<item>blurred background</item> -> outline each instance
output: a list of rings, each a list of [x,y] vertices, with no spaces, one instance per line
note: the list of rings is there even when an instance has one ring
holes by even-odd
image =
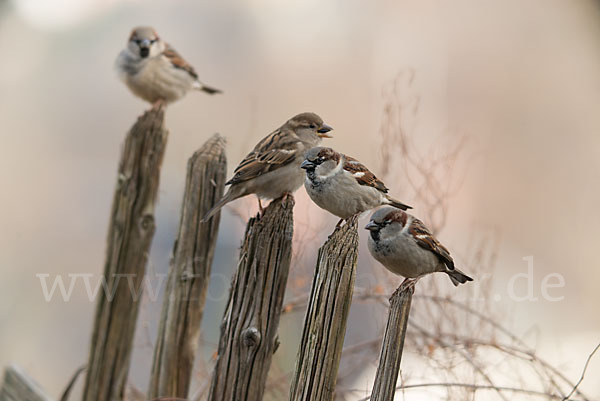
[[[151,25],[193,65],[204,82],[225,92],[217,97],[194,92],[168,108],[167,121],[170,136],[162,171],[156,231],[148,272],[165,274],[177,227],[187,159],[215,131],[227,136],[229,174],[256,142],[298,112],[314,111],[335,129],[326,144],[360,159],[385,180],[393,195],[419,209],[419,198],[402,170],[401,154],[386,153],[386,105],[411,108],[399,118],[421,158],[433,158],[458,144],[454,176],[448,184],[447,214],[439,237],[456,257],[459,267],[482,236],[492,236],[494,266],[478,265],[474,279],[488,277],[487,307],[508,327],[573,381],[578,380],[586,358],[600,340],[598,240],[600,233],[600,1],[518,0],[399,1],[233,0],[210,1],[0,0],[0,228],[0,367],[12,362],[22,365],[51,395],[57,398],[76,368],[86,362],[95,303],[89,300],[83,285],[75,285],[69,302],[56,295],[47,303],[37,274],[48,274],[50,284],[55,277],[91,273],[96,281],[102,273],[106,231],[121,143],[127,130],[148,105],[133,96],[118,79],[112,65],[134,25]],[[203,344],[200,359],[210,365],[244,226],[243,218],[256,212],[255,198],[240,200],[224,210],[202,328]],[[311,203],[302,188],[297,192],[295,258],[290,279],[291,295],[308,291],[317,249],[338,220]],[[130,380],[138,388],[146,390],[161,299],[146,299],[140,312]],[[385,327],[385,313],[371,314],[369,306],[357,303],[352,308],[346,343],[357,345]],[[274,363],[287,374],[293,367],[304,310],[282,318],[282,345]],[[363,232],[357,288],[371,288],[382,267],[370,261]],[[370,364],[342,384],[357,390],[356,399],[366,396],[372,384],[375,365]],[[596,355],[580,388],[593,398],[600,398],[600,358]],[[461,293],[443,276],[437,279],[445,294]],[[389,274],[386,295],[402,280]],[[406,399],[427,399],[427,392],[413,392]],[[558,284],[543,295],[544,281]],[[198,370],[198,383],[211,372]],[[403,373],[411,370],[403,359]]]

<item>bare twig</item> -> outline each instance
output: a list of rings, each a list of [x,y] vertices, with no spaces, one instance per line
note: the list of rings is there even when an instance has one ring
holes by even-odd
[[[82,372],[84,372],[87,367],[87,365],[83,365],[76,370],[63,392],[60,398],[60,401],[68,401],[71,392],[78,378]]]
[[[596,352],[600,347],[600,342],[594,349],[588,357],[585,364],[582,372],[580,378],[573,388],[561,401],[565,401],[569,399],[577,389],[583,380],[589,364],[592,358]]]
[[[435,387],[444,387],[448,388],[453,387],[459,387],[477,391],[481,390],[507,392],[536,396],[543,398],[555,399],[559,400],[563,399],[560,396],[551,394],[544,392],[513,387],[492,385],[483,385],[467,383],[451,382],[436,382],[432,383],[425,383],[401,385],[396,387],[396,390]],[[357,401],[368,401],[372,399],[370,395]],[[357,392],[363,390],[356,390]]]

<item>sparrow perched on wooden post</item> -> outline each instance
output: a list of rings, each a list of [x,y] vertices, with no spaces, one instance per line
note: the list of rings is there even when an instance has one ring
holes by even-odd
[[[365,228],[371,232],[368,241],[368,247],[372,256],[390,271],[406,278],[406,280],[415,279],[427,274],[437,272],[446,272],[455,286],[474,280],[456,268],[448,250],[436,239],[428,228],[417,218],[401,210],[389,207],[378,209],[372,216]]]
[[[355,215],[382,205],[390,205],[405,210],[411,207],[393,198],[387,194],[388,188],[365,166],[357,160],[327,147],[315,147],[307,152],[305,159],[301,166],[306,172],[304,184],[307,192],[312,200],[320,207],[341,218],[338,226],[345,220]]]
[[[160,39],[153,27],[136,27],[131,33],[126,47],[119,54],[116,61],[116,68],[121,78],[135,95],[155,105],[161,101],[169,103],[179,100],[191,89],[201,90],[209,94],[221,93],[220,90],[205,85],[200,81],[194,68],[189,64],[168,44]]]
[[[234,176],[225,184],[230,186],[227,192],[219,202],[208,212],[203,221],[207,220],[227,203],[244,196],[255,193],[259,199],[259,209],[263,210],[259,198],[275,199],[294,192],[301,186],[304,179],[304,174],[300,168],[306,151],[319,143],[322,139],[332,137],[327,133],[333,129],[322,121],[321,117],[313,113],[301,113],[290,119],[279,128],[260,141],[238,166],[234,172]]]

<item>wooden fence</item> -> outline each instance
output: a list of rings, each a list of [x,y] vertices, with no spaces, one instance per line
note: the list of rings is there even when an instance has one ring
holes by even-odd
[[[140,116],[126,136],[120,161],[108,232],[104,276],[108,291],[99,291],[83,392],[83,401],[121,401],[126,399],[126,387],[135,330],[147,260],[155,230],[154,213],[159,186],[160,169],[169,132],[164,128],[164,109],[158,106]],[[262,216],[249,219],[223,318],[216,365],[213,373],[208,401],[262,401],[272,357],[279,345],[278,328],[292,254],[293,218],[294,198],[289,196],[272,202]],[[175,241],[163,303],[147,395],[148,400],[184,400],[188,398],[203,311],[220,218],[219,214],[203,224],[201,218],[223,194],[226,171],[225,142],[219,135],[215,135],[189,159],[178,234]],[[354,286],[358,253],[357,219],[353,219],[335,230],[319,251],[289,396],[289,401],[332,401]],[[396,383],[412,292],[394,294],[372,400],[392,401]],[[52,401],[37,384],[16,366],[6,367],[0,393],[0,401]]]

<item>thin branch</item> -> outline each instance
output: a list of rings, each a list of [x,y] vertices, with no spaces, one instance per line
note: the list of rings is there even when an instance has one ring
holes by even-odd
[[[492,391],[510,392],[560,400],[564,400],[560,396],[534,390],[523,389],[514,387],[487,385],[483,385],[455,382],[441,382],[437,383],[423,383],[397,386],[395,390],[401,390],[432,387],[444,387],[448,388],[453,387],[457,387],[469,389],[475,391],[481,390]],[[367,396],[357,401],[367,401],[371,399],[371,396]],[[363,390],[355,390],[358,391],[365,391]],[[580,400],[572,400],[576,401]]]
[[[571,396],[577,389],[583,380],[588,367],[590,361],[593,356],[600,347],[600,343],[599,343],[588,357],[585,364],[580,378],[571,391],[567,396],[562,399],[562,401],[564,401],[568,400]]]
[[[64,390],[60,398],[60,401],[68,401],[71,392],[77,380],[81,373],[85,371],[87,369],[87,365],[83,365],[76,370],[65,389]]]

